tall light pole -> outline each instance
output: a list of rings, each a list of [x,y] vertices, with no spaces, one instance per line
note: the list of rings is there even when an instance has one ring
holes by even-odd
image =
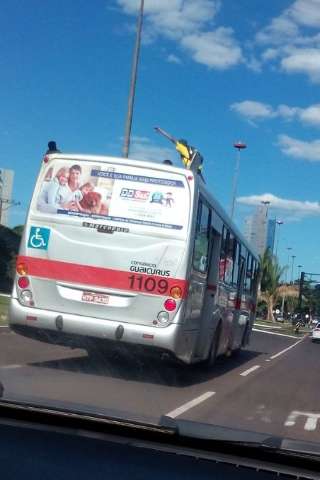
[[[134,103],[137,72],[139,56],[141,41],[141,36],[143,20],[144,0],[141,0],[140,7],[137,24],[137,29],[135,47],[133,54],[133,58],[131,76],[130,87],[128,101],[128,107],[126,121],[124,141],[123,148],[123,157],[127,158],[129,153],[131,131],[132,123],[133,109]]]
[[[292,247],[287,247],[288,254],[287,261],[286,276],[286,283],[288,283],[288,272],[290,264],[290,252],[292,249]]]
[[[266,218],[268,218],[268,210],[269,206],[271,203],[272,202],[268,201],[264,200],[266,201],[261,201],[261,205],[262,203],[266,208]]]
[[[233,219],[237,189],[238,180],[240,163],[240,154],[241,150],[243,150],[247,147],[245,143],[239,141],[233,144],[234,148],[237,149],[236,165],[235,168],[233,180],[232,197],[231,210],[231,214],[230,212],[231,219]]]
[[[304,265],[299,265],[301,264],[297,265],[298,271],[298,279],[300,279],[301,270],[303,266]]]
[[[290,257],[292,258],[291,273],[291,285],[293,282],[293,272],[294,264],[294,260],[296,257],[297,256],[293,255]]]
[[[280,226],[284,224],[284,222],[279,220],[276,220],[276,227],[277,225],[279,226],[278,231],[278,236],[277,233],[277,229],[275,229],[275,235],[277,235],[276,248],[276,252],[275,254],[277,258],[277,256],[279,243],[280,237]]]

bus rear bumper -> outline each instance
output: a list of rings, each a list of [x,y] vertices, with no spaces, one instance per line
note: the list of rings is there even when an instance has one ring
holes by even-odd
[[[174,322],[166,327],[154,327],[109,320],[104,320],[91,317],[69,314],[23,306],[13,297],[10,302],[9,315],[9,327],[15,332],[24,336],[48,343],[76,348],[86,348],[89,342],[95,339],[108,342],[130,344],[169,352],[179,359],[186,363],[191,363],[192,359],[193,347],[196,332],[183,332],[183,325]]]

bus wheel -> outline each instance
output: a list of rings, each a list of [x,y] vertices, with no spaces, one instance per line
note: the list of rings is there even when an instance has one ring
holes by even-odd
[[[241,343],[239,347],[233,350],[232,351],[232,356],[235,356],[240,354],[243,347],[245,347],[246,343],[246,339],[248,334],[248,323],[247,323],[242,336]]]
[[[205,360],[205,364],[207,367],[211,367],[215,364],[217,357],[220,340],[221,328],[221,324],[219,323],[214,334],[211,347],[210,350],[209,355],[206,361]]]

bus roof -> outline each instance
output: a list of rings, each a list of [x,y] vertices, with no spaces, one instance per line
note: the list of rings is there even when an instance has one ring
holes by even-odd
[[[190,175],[190,170],[172,165],[173,166],[159,162],[145,161],[137,159],[108,156],[75,154],[52,153],[45,155],[53,159],[88,161],[99,162],[105,163],[114,162],[120,165],[127,165],[138,166],[143,168],[147,168],[181,174],[185,176]]]
[[[182,175],[186,177],[190,176],[191,172],[193,174],[190,170],[180,167],[172,166],[167,164],[149,161],[145,161],[134,159],[110,156],[76,154],[53,153],[45,155],[50,157],[50,160],[57,159],[100,162],[105,163],[114,162],[120,165],[130,165],[138,167],[170,172]],[[196,183],[198,183],[200,190],[214,208],[223,221],[240,240],[242,244],[246,247],[255,258],[255,259],[259,261],[259,257],[257,253],[240,231],[214,196],[210,192],[199,175]]]

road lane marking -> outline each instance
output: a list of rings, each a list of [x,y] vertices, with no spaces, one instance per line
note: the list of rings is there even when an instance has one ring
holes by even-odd
[[[300,343],[304,340],[304,336],[303,338],[293,344],[285,349],[270,357],[271,361],[272,360],[276,358],[284,353],[286,353],[286,352]]]
[[[274,335],[286,337],[291,338],[297,338],[297,337],[293,335],[283,334],[277,332],[273,332],[265,330],[263,330],[254,328],[251,330],[258,332]]]
[[[245,371],[240,374],[242,376],[246,376],[250,374],[252,372],[260,368],[260,365],[256,365],[252,367]]]
[[[255,323],[254,325],[259,327],[263,327],[268,329],[268,328],[272,329],[276,329],[281,330],[282,328],[281,326],[265,325],[266,324]]]
[[[317,423],[320,418],[320,414],[319,414],[312,412],[292,411],[289,415],[284,425],[288,427],[294,426],[298,417],[307,417],[307,419],[304,426],[304,430],[311,431],[315,431],[317,427]]]
[[[167,417],[175,418],[185,412],[198,405],[214,395],[215,395],[215,392],[207,392],[202,395],[188,402],[177,408],[166,414]]]
[[[13,364],[9,365],[1,366],[0,369],[15,369],[23,367],[21,366],[23,365],[16,364]]]

